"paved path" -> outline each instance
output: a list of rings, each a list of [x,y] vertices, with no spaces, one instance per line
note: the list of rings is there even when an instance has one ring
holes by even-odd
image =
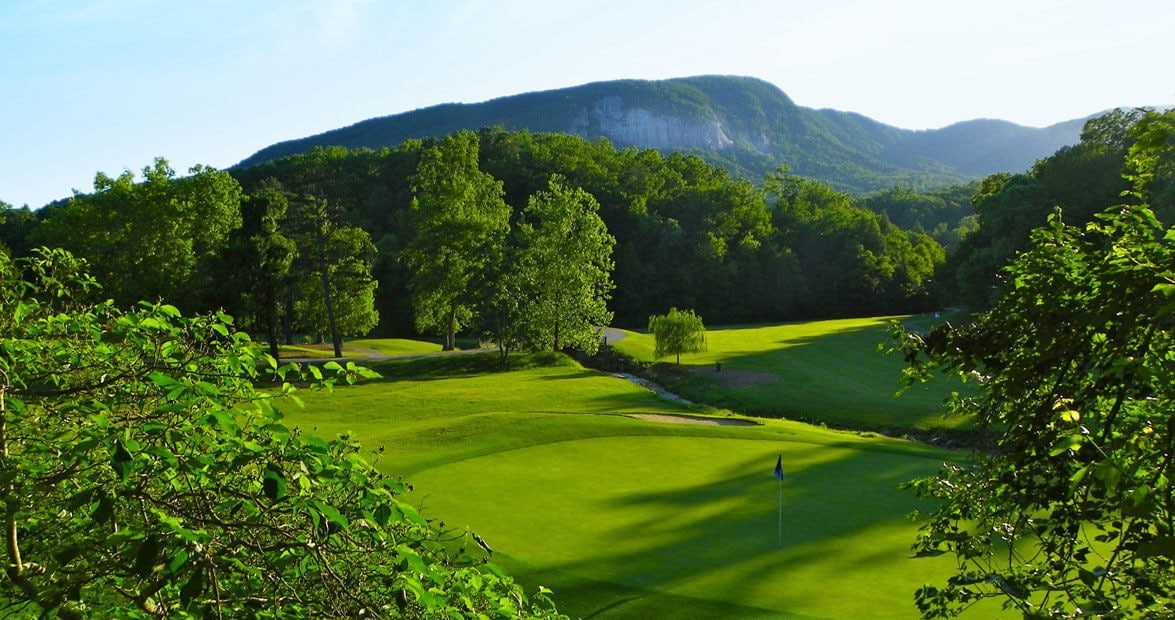
[[[625,338],[625,332],[621,330],[609,327],[604,328],[603,344],[613,344]]]

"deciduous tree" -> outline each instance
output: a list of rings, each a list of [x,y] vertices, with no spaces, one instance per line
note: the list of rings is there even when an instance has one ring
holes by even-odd
[[[360,228],[346,223],[340,208],[321,197],[309,195],[294,200],[290,223],[291,235],[298,247],[298,259],[295,263],[295,272],[303,278],[294,288],[293,312],[296,324],[309,334],[329,336],[335,357],[342,357],[343,335],[366,335],[379,321],[374,305],[374,292],[378,282],[371,276],[376,249],[368,234]]]
[[[411,207],[413,237],[400,255],[410,270],[413,306],[417,328],[424,332],[435,331],[444,335],[443,350],[455,349],[455,334],[472,319],[476,301],[472,284],[484,275],[490,267],[499,261],[509,227],[510,207],[504,202],[502,184],[479,168],[477,135],[463,130],[424,150],[413,184],[415,194]]]
[[[285,306],[293,283],[292,269],[298,248],[281,230],[288,210],[288,200],[278,187],[269,186],[261,189],[242,200],[242,227],[231,234],[225,253],[218,263],[221,280],[215,288],[222,306],[234,312],[244,327],[265,334],[271,356],[278,359],[282,317],[293,310]]]
[[[127,307],[142,299],[165,299],[184,308],[202,308],[207,305],[202,296],[208,287],[207,276],[208,261],[223,249],[230,232],[240,226],[240,201],[242,194],[239,184],[227,173],[200,166],[193,168],[189,177],[178,178],[165,159],[157,158],[153,165],[143,168],[140,182],[128,171],[115,178],[98,172],[92,194],[76,194],[67,204],[51,211],[35,232],[34,244],[65,248],[90,261],[95,276],[118,304]]]
[[[654,334],[655,340],[654,357],[659,358],[669,355],[674,355],[678,365],[682,353],[702,352],[706,350],[705,329],[701,318],[691,310],[680,310],[672,307],[667,314],[650,316],[648,329]]]
[[[611,276],[613,266],[612,253],[615,242],[598,214],[599,206],[595,199],[582,189],[566,187],[559,176],[550,179],[547,189],[531,196],[518,227],[517,269],[523,274],[522,293],[528,300],[527,309],[529,316],[523,318],[529,327],[526,331],[530,346],[558,351],[568,347],[578,347],[595,354],[601,338],[600,330],[612,321],[607,305],[613,286]]]

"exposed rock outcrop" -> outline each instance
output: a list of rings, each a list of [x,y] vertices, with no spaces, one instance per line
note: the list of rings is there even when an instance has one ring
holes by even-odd
[[[577,134],[589,139],[602,135],[619,146],[641,146],[667,150],[678,149],[694,149],[706,151],[719,151],[734,146],[735,142],[730,138],[717,118],[695,118],[683,116],[665,115],[640,107],[629,107],[618,95],[600,99],[570,122],[566,132]]]

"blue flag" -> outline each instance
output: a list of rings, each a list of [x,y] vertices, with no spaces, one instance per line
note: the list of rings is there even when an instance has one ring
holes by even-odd
[[[774,471],[774,476],[781,480],[784,478],[784,474],[782,466],[782,456],[780,455],[777,460]]]

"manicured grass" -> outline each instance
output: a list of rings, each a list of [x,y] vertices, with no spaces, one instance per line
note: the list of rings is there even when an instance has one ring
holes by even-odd
[[[892,396],[900,389],[899,379],[904,360],[895,355],[888,356],[878,350],[879,345],[887,345],[890,317],[823,321],[765,326],[707,329],[707,352],[682,356],[681,367],[662,363],[666,383],[683,396],[754,415],[802,420],[844,428],[886,429],[896,431],[964,428],[969,421],[941,416],[943,400],[954,390],[965,389],[957,383],[943,379],[911,389],[899,399]],[[616,349],[639,360],[653,361],[653,335],[628,331],[625,338],[614,345]]]
[[[768,420],[756,426],[705,426],[643,421],[626,416],[641,413],[737,417],[724,410],[675,404],[629,382],[582,367],[559,356],[517,357],[512,372],[500,372],[495,354],[405,360],[373,365],[386,378],[325,393],[303,393],[306,409],[287,408],[290,422],[325,436],[350,432],[372,450],[383,447],[376,466],[416,485],[407,499],[457,532],[475,530],[496,550],[494,557],[532,591],[541,584],[551,587],[562,610],[574,616],[600,618],[675,617],[914,618],[913,591],[923,583],[945,579],[950,559],[910,557],[917,526],[905,516],[920,506],[911,493],[898,489],[902,482],[931,472],[954,454],[917,443],[864,432],[833,431],[786,420]],[[820,348],[819,340],[856,336],[838,347],[875,339],[861,336],[884,322],[829,322],[781,333],[762,327],[743,337],[730,330],[729,339],[706,355],[724,354],[724,372],[773,353],[760,339],[774,337],[780,346]],[[787,474],[782,486],[772,475],[775,458],[782,453]],[[784,531],[779,543],[778,514],[782,489]],[[889,403],[891,388],[872,398]],[[776,362],[780,369],[797,366],[796,362]]]
[[[439,344],[430,342],[410,339],[389,338],[385,339],[361,339],[349,340],[344,343],[343,357],[354,358],[381,356],[419,355],[440,352],[442,348]],[[301,359],[333,358],[333,346],[329,343],[317,344],[281,345],[279,349],[283,358]]]
[[[912,618],[912,593],[918,586],[941,577],[951,564],[948,558],[912,558],[913,527],[907,516],[915,503],[899,486],[904,480],[931,473],[938,461],[908,454],[871,451],[866,444],[845,445],[831,433],[824,443],[696,437],[607,437],[547,444],[461,461],[415,475],[420,504],[444,517],[451,528],[476,530],[512,561],[535,571],[533,576],[576,602],[575,613],[588,617],[683,617],[700,602],[731,605],[722,615],[744,615],[749,607],[762,613],[825,617]],[[787,473],[782,485],[771,474],[778,454],[782,452]],[[612,596],[599,597],[596,583],[616,584],[628,589]],[[461,492],[441,494],[434,490],[457,487]],[[778,519],[782,494],[782,536]],[[713,617],[713,608],[698,617]]]
[[[345,343],[347,348],[354,348],[375,351],[385,356],[414,355],[442,352],[441,344],[418,340],[395,338],[385,338],[383,339],[361,339],[349,340]]]
[[[585,369],[561,356],[522,358],[511,372],[502,372],[495,353],[403,360],[368,365],[384,375],[384,379],[336,389],[331,393],[312,392],[299,394],[307,408],[282,407],[290,419],[325,437],[352,432],[368,447],[385,446],[381,462],[397,474],[411,474],[423,469],[463,459],[539,444],[571,440],[594,435],[632,433],[633,421],[619,415],[636,413],[729,415],[705,407],[686,407],[661,399],[649,390],[599,372]],[[646,435],[660,432],[661,425],[647,425]],[[681,428],[677,432],[698,433],[697,428]]]

